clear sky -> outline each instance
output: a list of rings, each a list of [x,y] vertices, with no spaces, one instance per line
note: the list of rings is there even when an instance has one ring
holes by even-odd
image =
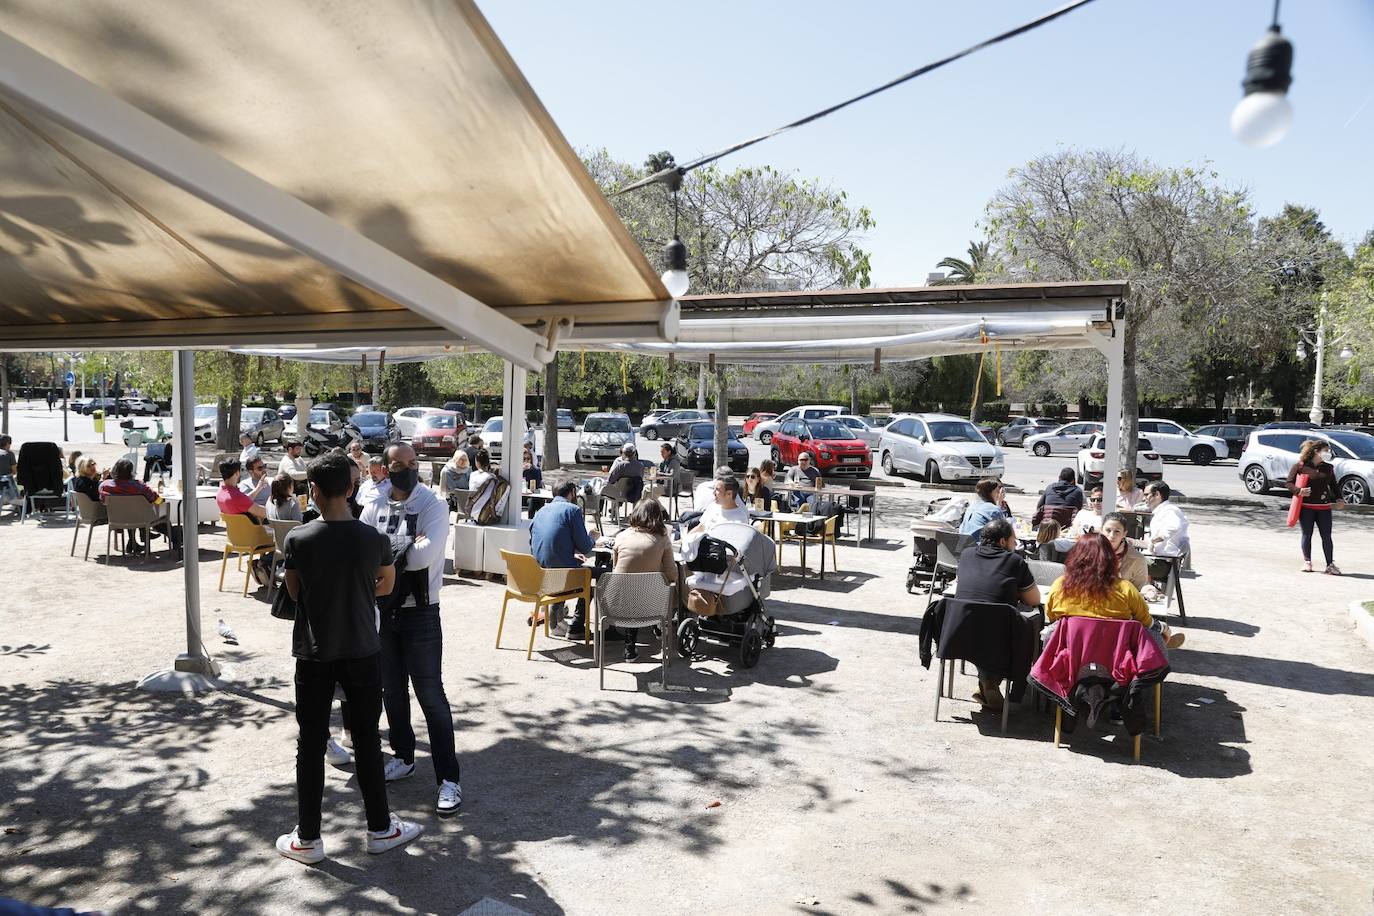
[[[1255,151],[1232,139],[1227,120],[1240,96],[1246,53],[1271,22],[1269,0],[1099,0],[1071,15],[723,161],[725,167],[765,163],[829,181],[872,210],[878,226],[867,238],[877,286],[919,285],[941,257],[964,254],[988,199],[1015,166],[1059,146],[1131,148],[1161,165],[1211,164],[1224,181],[1249,188],[1260,213],[1275,212],[1288,201],[1314,207],[1339,238],[1350,245],[1374,225],[1374,0],[1286,0],[1279,19],[1294,45],[1293,128],[1284,142]],[[682,162],[807,114],[1053,8],[1060,0],[926,0],[906,2],[763,2],[712,0],[662,4],[616,0],[479,0],[479,5],[571,143],[578,148],[604,146],[618,159],[640,163],[649,152],[667,148]]]

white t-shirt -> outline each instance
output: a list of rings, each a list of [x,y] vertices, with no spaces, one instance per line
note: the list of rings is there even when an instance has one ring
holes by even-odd
[[[725,509],[717,503],[713,503],[704,510],[700,523],[707,532],[722,522],[738,522],[748,525],[751,520],[747,508],[737,503],[735,507],[730,509]]]
[[[240,463],[246,474],[249,461],[258,457],[260,449],[254,444],[250,444],[241,450],[239,457]]]
[[[1153,510],[1149,527],[1149,544],[1147,548],[1159,556],[1182,556],[1189,548],[1188,523],[1182,511],[1170,501],[1164,501]],[[1155,538],[1162,538],[1161,542],[1155,543]]]
[[[1076,538],[1088,533],[1090,529],[1100,533],[1103,523],[1102,515],[1085,508],[1079,510],[1073,518],[1070,528],[1070,533],[1072,537]]]

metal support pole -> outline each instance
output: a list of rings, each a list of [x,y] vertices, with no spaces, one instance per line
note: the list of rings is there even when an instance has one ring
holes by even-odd
[[[510,489],[502,519],[504,524],[513,526],[519,523],[522,500],[520,494],[523,489],[523,439],[525,431],[525,405],[528,370],[507,360],[504,365],[503,418],[501,474],[509,483]],[[555,432],[556,436],[556,418],[554,418]]]

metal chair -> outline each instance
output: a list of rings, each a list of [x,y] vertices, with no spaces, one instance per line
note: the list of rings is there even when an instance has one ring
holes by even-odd
[[[969,615],[964,618],[965,625],[973,627],[984,633],[1001,626],[1007,637],[1007,659],[1011,658],[1012,627],[1020,625],[1020,614],[1017,608],[1008,604],[981,602],[947,597],[941,599],[946,602],[944,621],[948,623],[950,606],[962,605]],[[964,661],[963,657],[954,654],[949,645],[952,635],[947,626],[943,626],[937,644],[937,654],[940,660],[934,714],[934,720],[938,721],[940,696],[953,697],[954,659]],[[1001,733],[1006,734],[1011,699],[1005,699],[1002,706]],[[1005,679],[1007,697],[1011,696],[1011,681],[1010,672]],[[948,684],[946,689],[946,665],[948,661]]]
[[[140,530],[144,531],[145,559],[152,553],[152,530],[156,527],[162,527],[167,531],[169,546],[171,542],[171,529],[166,518],[153,503],[149,502],[144,496],[135,494],[108,494],[105,498],[107,541],[106,564],[109,565],[111,550],[111,538],[116,531],[125,531],[125,549],[127,553],[129,531]]]
[[[590,615],[593,596],[591,570],[585,567],[549,569],[541,567],[532,555],[500,549],[500,554],[506,565],[507,585],[498,622],[496,648],[500,649],[500,641],[508,604],[511,599],[534,604],[534,619],[531,623],[527,660],[532,658],[532,651],[539,618],[542,615],[546,637],[550,635],[550,624],[545,609],[564,602],[580,598],[586,602]],[[591,640],[584,634],[584,644]]]
[[[656,484],[652,491],[652,495],[666,497],[670,502],[670,517],[676,519],[680,515],[678,503],[679,498],[685,496],[691,499],[696,483],[696,476],[694,472],[679,468],[671,480],[664,484]]]
[[[1046,589],[1053,585],[1055,581],[1064,574],[1065,564],[1048,561],[1038,560],[1026,560],[1027,564],[1035,578],[1035,583],[1038,587]]]
[[[928,590],[926,610],[928,611],[934,595],[937,581],[942,582],[942,588],[957,576],[959,555],[968,547],[972,545],[974,540],[971,536],[962,534],[955,530],[947,531],[935,530],[934,534],[936,546],[936,555]]]
[[[275,570],[278,556],[284,557],[284,544],[287,533],[302,522],[293,520],[268,520],[267,524],[271,529],[274,541],[274,548],[269,568],[269,591],[275,588]]]
[[[226,543],[223,554],[218,590],[222,592],[228,557],[233,553],[237,555],[238,567],[242,568],[244,555],[250,559],[245,574],[243,596],[247,597],[253,563],[257,558],[275,550],[276,546],[271,529],[254,523],[249,516],[240,514],[226,514],[221,516],[226,528]]]
[[[658,625],[661,632],[662,669],[661,685],[665,690],[670,655],[672,627],[671,623],[674,607],[674,586],[664,582],[662,574],[658,572],[638,573],[605,573],[597,581],[596,588],[597,596],[596,653],[600,680],[600,689],[604,689],[605,657],[605,630],[611,626],[634,629]]]
[[[839,519],[838,515],[817,515],[815,522],[791,524],[782,523],[778,539],[779,553],[779,566],[781,566],[782,545],[786,542],[798,543],[802,575],[806,576],[807,568],[805,561],[806,546],[810,543],[819,543],[821,560],[819,576],[823,581],[825,570],[825,557],[824,546],[828,542],[832,549],[832,571],[839,572],[836,553],[836,533]],[[823,521],[819,530],[812,530],[813,526]]]
[[[602,529],[602,516],[608,506],[612,509],[616,525],[621,525],[620,513],[621,507],[630,503],[628,492],[630,481],[623,478],[603,487],[599,495],[596,513],[596,524],[599,533],[605,533]]]
[[[89,560],[89,549],[94,527],[107,524],[107,514],[104,506],[84,493],[72,491],[77,510],[77,523],[74,530],[72,545],[69,555],[73,557],[78,535],[83,525],[88,529],[88,536],[85,551],[84,559]]]

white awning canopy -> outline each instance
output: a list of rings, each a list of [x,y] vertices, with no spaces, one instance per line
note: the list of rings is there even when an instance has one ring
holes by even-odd
[[[494,352],[532,369],[548,359],[556,342],[549,331],[562,319],[565,338],[584,342],[672,339],[677,307],[475,6],[468,0],[308,0],[189,4],[168,0],[118,4],[97,0],[14,0],[0,7],[0,183],[0,349],[322,344],[444,343]]]

